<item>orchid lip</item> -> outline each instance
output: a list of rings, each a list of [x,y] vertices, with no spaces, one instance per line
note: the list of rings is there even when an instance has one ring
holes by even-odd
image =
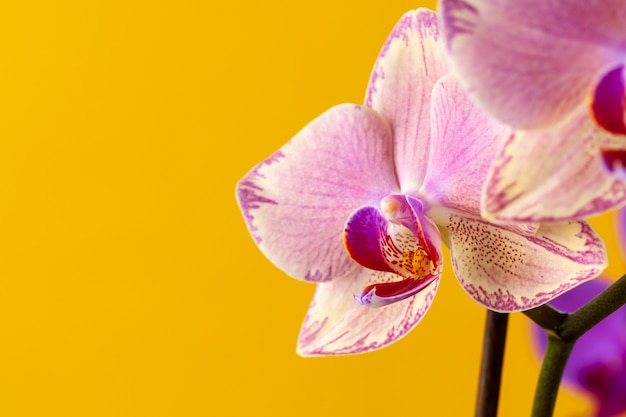
[[[604,74],[596,86],[592,99],[591,111],[594,118],[598,125],[607,131],[616,134],[626,134],[626,125],[624,121],[625,106],[626,102],[625,96],[626,88],[623,74],[624,65],[613,68]]]
[[[359,208],[351,215],[346,223],[343,236],[345,247],[351,258],[363,267],[378,271],[391,272],[399,276],[400,281],[375,283],[366,287],[360,296],[355,297],[362,304],[374,307],[385,305],[405,299],[418,293],[439,277],[441,269],[441,238],[435,224],[423,214],[423,206],[419,199],[406,195],[388,195],[381,200],[380,207],[366,206]]]
[[[600,154],[601,161],[602,165],[608,173],[621,180],[626,181],[626,150],[602,150]]]
[[[431,274],[420,279],[415,279],[409,278],[398,282],[380,283],[369,285],[363,290],[362,294],[354,297],[356,301],[365,306],[370,307],[382,307],[408,298],[420,292],[430,286],[433,282],[439,278],[439,274]]]

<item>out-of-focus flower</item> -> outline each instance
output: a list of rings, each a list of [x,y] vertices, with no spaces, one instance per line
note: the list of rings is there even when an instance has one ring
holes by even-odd
[[[590,1],[586,0],[562,0],[554,3],[541,0],[440,0],[440,8],[443,18],[445,34],[455,69],[471,89],[470,93],[488,112],[509,125],[524,129],[545,128],[558,123],[582,106],[591,111],[600,126],[611,132],[626,134],[624,119],[624,67],[626,61],[626,4],[621,0]]]
[[[367,90],[365,106],[340,105],[319,116],[276,153],[257,166],[238,183],[237,197],[249,230],[261,250],[274,264],[296,279],[319,283],[301,331],[297,350],[304,355],[343,354],[363,352],[383,347],[403,336],[418,323],[432,302],[442,270],[442,240],[449,244],[454,272],[462,286],[475,300],[496,311],[522,310],[540,305],[581,282],[597,276],[607,263],[602,242],[585,221],[540,225],[523,223],[494,225],[483,220],[479,214],[481,188],[505,129],[492,121],[471,102],[448,71],[435,12],[420,10],[406,14],[394,29],[379,55]]]
[[[556,1],[532,0],[440,0],[445,37],[452,67],[467,92],[486,112],[514,129],[501,151],[487,182],[483,203],[483,212],[487,218],[543,222],[585,217],[623,204],[626,200],[626,127],[624,123],[626,44],[626,3],[621,0],[591,1],[570,0]]]
[[[595,405],[594,417],[614,417],[626,411],[626,305],[622,307],[606,318],[579,338],[572,351],[564,372],[563,377],[565,384],[588,393],[593,398]],[[552,300],[550,304],[561,311],[572,312],[581,307],[610,286],[610,281],[604,278],[599,278],[585,283]],[[533,324],[533,336],[536,346],[541,353],[545,352],[547,341],[547,333],[537,325]]]
[[[626,206],[616,212],[616,223],[617,233],[616,233],[618,241],[619,248],[621,252],[621,257],[622,261],[626,264]]]

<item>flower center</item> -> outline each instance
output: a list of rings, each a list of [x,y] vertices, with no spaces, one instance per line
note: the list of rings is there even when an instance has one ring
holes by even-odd
[[[378,281],[366,286],[362,294],[356,298],[361,303],[373,306],[381,306],[407,298],[425,288],[441,274],[441,239],[436,225],[424,215],[423,205],[417,198],[406,195],[390,195],[381,200],[380,209],[372,206],[361,207],[352,214],[346,223],[343,237],[347,253],[358,263],[365,268],[388,273],[386,274],[372,274],[372,279]]]
[[[402,254],[403,258],[401,264],[403,268],[414,276],[424,276],[430,274],[432,270],[436,268],[436,267],[423,249],[419,248],[414,251],[407,251]]]

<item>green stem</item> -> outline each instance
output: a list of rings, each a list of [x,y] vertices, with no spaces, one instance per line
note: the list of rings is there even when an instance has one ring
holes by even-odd
[[[536,389],[532,412],[532,417],[551,417],[553,413],[561,378],[571,351],[575,342],[564,342],[558,335],[549,333],[547,349],[541,369],[538,383]]]
[[[500,386],[504,353],[505,349],[506,335],[508,324],[508,314],[487,310],[480,375],[475,417],[496,417],[498,408]]]
[[[546,304],[545,304],[529,310],[523,311],[523,313],[544,329],[555,333],[562,324],[569,314],[561,312]]]
[[[589,330],[626,303],[626,274],[598,296],[575,312],[570,314],[560,312],[547,305],[542,306],[523,312],[548,332],[548,343],[537,386],[533,406],[532,417],[552,417],[561,378],[571,352],[577,340]]]
[[[626,303],[626,274],[604,291],[585,305],[575,312],[571,314],[564,320],[558,333],[564,341],[576,340],[586,332]]]

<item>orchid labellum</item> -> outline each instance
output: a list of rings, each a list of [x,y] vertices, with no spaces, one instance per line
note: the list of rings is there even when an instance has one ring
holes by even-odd
[[[439,0],[449,57],[453,70],[468,93],[488,114],[512,128],[512,132],[501,150],[488,179],[483,198],[483,215],[493,219],[543,222],[579,218],[608,210],[626,202],[626,127],[625,123],[626,3],[621,0],[590,1],[586,0]]]
[[[250,171],[237,185],[237,198],[250,232],[263,253],[278,267],[296,279],[317,283],[317,289],[302,328],[297,349],[301,355],[346,354],[364,352],[386,346],[406,334],[419,322],[433,301],[443,266],[442,242],[450,247],[453,272],[470,296],[483,305],[496,311],[517,311],[538,306],[582,282],[598,275],[607,264],[603,243],[584,220],[541,225],[533,223],[489,223],[480,217],[480,196],[484,181],[507,129],[491,120],[472,103],[448,70],[436,13],[426,10],[419,10],[405,14],[388,38],[375,65],[366,94],[365,105],[344,104],[332,108],[314,120],[274,154]]]

